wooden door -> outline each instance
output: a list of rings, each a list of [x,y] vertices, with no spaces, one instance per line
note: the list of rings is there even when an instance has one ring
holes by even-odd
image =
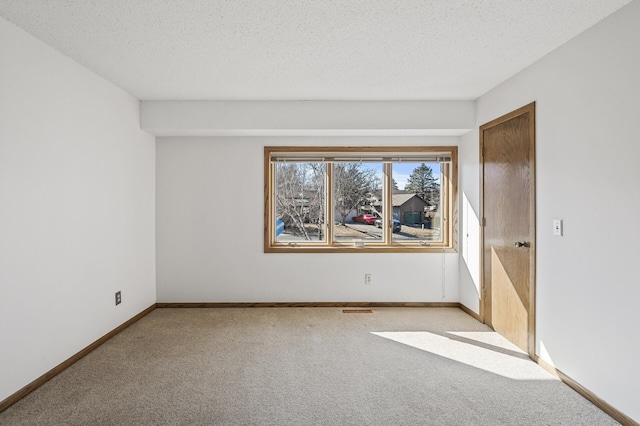
[[[535,172],[534,161],[535,129],[535,104],[533,103],[480,127],[480,137],[482,176],[482,212],[483,220],[482,249],[483,287],[481,305],[481,315],[485,322],[533,357],[535,353]]]

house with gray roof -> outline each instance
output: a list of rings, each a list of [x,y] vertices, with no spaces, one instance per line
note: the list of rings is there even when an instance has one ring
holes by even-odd
[[[430,213],[433,207],[418,195],[414,193],[399,192],[392,195],[393,218],[398,220],[405,225],[410,225],[421,224],[426,222],[431,223]],[[382,204],[380,200],[376,198],[371,204],[371,212],[381,215],[381,208]]]

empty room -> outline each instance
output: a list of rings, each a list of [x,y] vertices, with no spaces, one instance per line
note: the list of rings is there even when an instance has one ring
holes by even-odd
[[[637,125],[640,114],[640,0],[530,1],[218,1],[106,1],[0,0],[0,425],[138,425],[143,424],[370,425],[638,425],[640,421],[640,335],[638,271],[640,148]]]

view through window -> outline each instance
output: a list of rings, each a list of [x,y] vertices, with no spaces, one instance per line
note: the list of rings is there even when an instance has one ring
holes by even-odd
[[[455,248],[450,219],[455,209],[456,177],[456,147],[364,148],[316,148],[266,147],[265,152],[265,251],[349,251],[353,250],[376,251],[427,251],[439,248]]]

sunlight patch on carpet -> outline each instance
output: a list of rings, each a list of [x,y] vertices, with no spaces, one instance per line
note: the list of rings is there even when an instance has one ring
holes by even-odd
[[[496,333],[490,332],[447,332],[447,337],[429,332],[371,332],[372,334],[440,356],[461,363],[514,380],[557,380],[531,360],[519,349]]]

